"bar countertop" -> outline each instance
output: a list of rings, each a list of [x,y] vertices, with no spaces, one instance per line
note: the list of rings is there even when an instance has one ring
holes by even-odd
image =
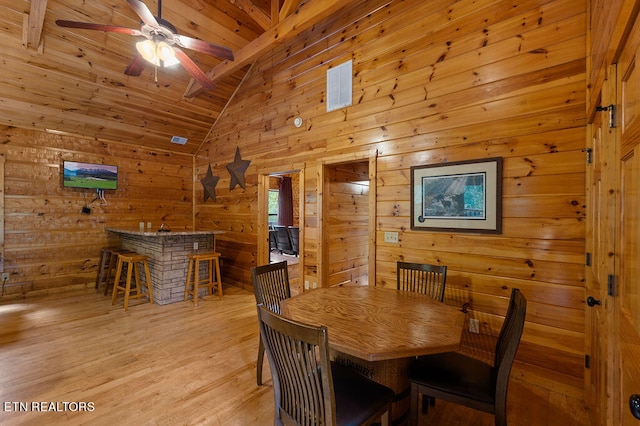
[[[222,234],[226,231],[218,230],[211,230],[189,231],[184,230],[178,231],[142,231],[130,229],[105,228],[106,231],[115,233],[138,236],[153,237],[187,236],[210,235]]]

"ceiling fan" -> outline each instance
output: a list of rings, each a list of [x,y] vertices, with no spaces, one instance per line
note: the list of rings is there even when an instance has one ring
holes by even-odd
[[[204,53],[222,59],[233,60],[234,56],[229,48],[178,34],[176,29],[172,24],[161,17],[161,10],[162,0],[158,0],[158,17],[154,16],[145,4],[140,0],[126,0],[142,21],[140,30],[117,26],[62,20],[55,20],[58,26],[64,27],[112,32],[144,37],[146,39],[136,44],[137,53],[124,71],[126,75],[135,76],[140,76],[145,66],[145,61],[151,63],[156,67],[170,66],[180,63],[203,88],[210,89],[214,86],[209,77],[182,51],[180,47]]]

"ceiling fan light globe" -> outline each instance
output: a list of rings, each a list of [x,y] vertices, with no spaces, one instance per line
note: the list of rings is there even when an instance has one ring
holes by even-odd
[[[154,41],[148,39],[143,41],[136,43],[136,49],[144,59],[153,64],[159,67],[160,63],[157,55],[156,44]]]
[[[157,43],[156,54],[158,58],[162,63],[164,67],[172,66],[178,64],[179,62],[175,55],[174,49],[167,43],[163,41],[159,41],[161,42]]]

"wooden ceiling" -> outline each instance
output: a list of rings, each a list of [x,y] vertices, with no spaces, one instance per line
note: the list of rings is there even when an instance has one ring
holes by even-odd
[[[162,17],[176,27],[179,34],[228,47],[234,52],[235,61],[222,61],[214,57],[187,49],[182,49],[215,83],[214,89],[204,90],[181,65],[157,69],[149,63],[139,77],[125,75],[124,71],[136,52],[135,43],[143,38],[117,33],[59,27],[55,20],[78,21],[140,29],[140,20],[126,0],[0,0],[0,56],[2,62],[0,76],[0,124],[90,137],[99,140],[117,141],[156,150],[196,154],[218,117],[241,84],[252,63],[269,53],[275,43],[282,43],[319,21],[334,13],[348,3],[340,0],[162,0]],[[158,9],[158,0],[142,0],[156,16]],[[170,142],[173,136],[188,138],[187,144],[182,145]]]

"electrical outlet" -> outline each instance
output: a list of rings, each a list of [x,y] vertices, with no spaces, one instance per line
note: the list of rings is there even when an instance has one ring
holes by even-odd
[[[2,281],[5,282],[9,280],[9,273],[7,272],[3,272],[2,275]]]
[[[399,241],[398,236],[398,232],[385,232],[384,235],[384,242],[391,243],[398,243]]]
[[[469,331],[472,333],[479,334],[479,320],[472,318],[470,318],[469,321]]]
[[[198,250],[199,244],[198,246],[198,242],[193,242],[193,248],[194,250]]]

